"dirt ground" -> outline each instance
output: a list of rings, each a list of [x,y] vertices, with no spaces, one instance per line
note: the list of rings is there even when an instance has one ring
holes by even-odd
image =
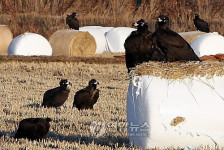
[[[108,54],[106,55],[86,58],[66,57],[34,57],[12,56],[0,56],[0,99],[1,103],[0,112],[0,146],[4,149],[51,149],[53,148],[64,149],[137,149],[129,144],[127,133],[126,106],[127,89],[129,83],[129,79],[123,56],[121,54],[114,56]],[[13,137],[18,127],[19,121],[29,117],[49,117],[53,119],[47,138],[41,141],[29,141],[25,139],[15,140]],[[72,108],[73,98],[76,91],[87,86],[88,81],[93,78],[99,81],[100,96],[98,101],[94,106],[94,110],[87,110],[79,111],[75,108]],[[59,85],[59,80],[66,77],[73,85],[70,87],[71,91],[68,99],[64,105],[58,109],[50,108],[42,108],[41,105],[44,92]],[[101,135],[99,132],[102,128],[105,132]],[[99,124],[105,125],[103,128]],[[94,123],[98,124],[96,127]]]

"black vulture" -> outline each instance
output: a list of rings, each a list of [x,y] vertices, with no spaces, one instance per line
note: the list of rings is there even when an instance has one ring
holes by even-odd
[[[196,14],[195,13],[193,21],[195,26],[197,29],[198,30],[200,31],[209,33],[210,31],[209,24],[205,21],[203,19],[199,18],[199,16],[200,15]]]
[[[64,104],[64,103],[67,99],[69,95],[70,91],[70,89],[68,87],[69,84],[72,85],[67,79],[62,79],[59,84],[60,84],[60,86],[52,89],[48,90],[44,93],[42,106],[45,107],[57,107],[55,108],[59,107]]]
[[[158,47],[162,50],[165,55],[166,59],[166,62],[183,61],[200,61],[200,60],[191,47],[179,34],[173,31],[168,27],[169,23],[169,19],[168,17],[164,15],[160,15],[156,23],[157,28],[153,35],[154,40],[157,42]]]
[[[50,127],[50,123],[48,122],[53,121],[49,118],[26,118],[19,122],[19,126],[14,138],[26,138],[30,140],[38,140],[46,137],[46,136],[48,132]]]
[[[137,30],[132,32],[127,38],[125,41],[124,45],[125,49],[125,54],[126,66],[128,70],[129,73],[131,69],[131,68],[135,67],[135,66],[144,62],[153,61],[161,61],[165,60],[165,56],[162,52],[157,46],[155,42],[153,40],[152,34],[148,29],[148,23],[146,22],[142,19],[141,19],[133,24],[136,28],[137,26]]]
[[[79,21],[76,17],[78,14],[75,12],[74,11],[71,15],[67,15],[66,19],[66,23],[67,23],[70,29],[80,30],[79,29]]]
[[[96,79],[91,79],[88,84],[88,86],[83,89],[80,90],[76,92],[75,96],[74,97],[73,107],[79,108],[78,109],[78,110],[87,109],[93,109],[93,106],[97,101],[99,97],[99,91],[100,90],[96,89],[98,84],[100,83],[95,80]]]

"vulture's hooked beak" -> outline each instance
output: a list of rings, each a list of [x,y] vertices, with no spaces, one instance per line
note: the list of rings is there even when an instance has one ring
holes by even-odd
[[[72,83],[68,81],[66,84],[69,85],[73,86],[72,85]]]
[[[99,82],[95,81],[97,82],[94,82],[94,85],[99,85]]]

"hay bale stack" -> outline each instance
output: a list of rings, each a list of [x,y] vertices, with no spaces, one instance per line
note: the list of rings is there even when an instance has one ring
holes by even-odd
[[[208,146],[212,148],[218,147],[223,149],[224,145],[224,119],[224,62],[220,61],[205,61],[201,62],[175,62],[171,63],[151,62],[145,63],[138,66],[132,71],[129,85],[127,101],[127,110],[128,132],[130,142],[136,146],[148,149],[158,147],[156,148],[172,147],[177,148],[192,147],[196,148],[200,146],[204,147]]]
[[[195,40],[199,35],[205,34],[205,32],[197,31],[193,31],[189,32],[183,32],[178,34],[181,35],[189,44]]]
[[[52,34],[49,41],[53,49],[53,56],[63,55],[66,56],[91,56],[95,55],[96,49],[96,44],[95,40],[93,36],[87,32],[82,32],[75,30],[70,30],[66,29],[68,30],[59,30]]]
[[[8,27],[9,26],[4,25],[0,25],[0,55],[7,55],[8,53],[7,54],[9,44],[10,44],[13,39],[13,35],[11,31]]]

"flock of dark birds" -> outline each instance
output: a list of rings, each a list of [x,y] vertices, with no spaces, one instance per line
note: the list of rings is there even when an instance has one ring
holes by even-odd
[[[137,65],[143,63],[143,62],[154,61],[172,62],[177,61],[201,61],[194,52],[188,43],[177,33],[169,28],[169,18],[164,15],[160,15],[157,19],[154,33],[150,32],[148,28],[148,23],[141,19],[133,24],[138,30],[132,32],[130,35],[125,41],[124,45],[125,49],[125,53],[126,65],[128,72]],[[50,121],[53,121],[49,118],[28,118],[20,121],[18,129],[15,135],[15,138],[27,138],[31,140],[41,139],[45,137],[49,130],[50,126]],[[88,84],[88,86],[76,92],[74,98],[73,107],[75,107],[79,110],[86,109],[93,109],[93,106],[97,101],[99,97],[99,91],[97,88],[98,83],[95,79],[91,79]],[[60,86],[49,90],[44,93],[42,105],[44,107],[52,107],[57,108],[63,105],[68,98],[70,91],[67,85],[73,85],[66,79],[62,79],[60,82]],[[196,14],[194,20],[195,27],[199,30],[203,32],[210,32],[208,23],[198,17],[200,16]],[[66,17],[66,22],[71,29],[79,30],[79,22],[77,18],[74,18],[78,15],[74,12]]]
[[[153,39],[153,35],[148,29],[148,23],[147,23],[142,19],[140,19],[140,20],[133,24],[136,28],[137,26],[137,30],[132,32],[128,38],[126,39],[124,44],[125,50],[126,66],[128,70],[129,73],[130,71],[130,69],[135,67],[136,65],[150,60],[153,61],[162,61],[165,59],[164,54],[154,41],[151,39]]]
[[[129,72],[137,65],[144,62],[153,61],[171,62],[180,61],[200,61],[199,57],[194,53],[194,51],[186,40],[181,37],[178,33],[174,31],[169,28],[169,20],[168,16],[160,15],[157,19],[155,26],[154,34],[148,30],[148,23],[141,19],[134,24],[137,28],[137,30],[132,32],[128,38],[126,39],[124,44],[125,50],[125,54],[126,66]],[[209,25],[207,22],[200,18],[198,14],[195,14],[193,21],[195,26],[199,31],[206,32],[210,32]]]
[[[53,121],[49,118],[27,118],[20,121],[18,129],[14,137],[17,138],[26,138],[32,140],[36,140],[44,138],[47,134],[49,130],[50,126],[50,121]],[[89,109],[93,109],[93,106],[97,101],[99,97],[99,91],[96,86],[100,83],[94,79],[90,79],[88,86],[76,92],[74,96],[73,108],[78,108],[78,110]],[[69,96],[70,90],[68,86],[69,85],[73,85],[67,79],[63,79],[59,82],[60,86],[52,89],[47,90],[44,94],[43,98],[42,107],[49,108],[57,108],[63,105],[68,98]]]

